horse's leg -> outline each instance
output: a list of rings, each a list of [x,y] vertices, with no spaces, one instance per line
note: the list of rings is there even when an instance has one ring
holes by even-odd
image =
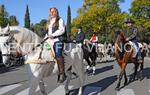
[[[139,68],[139,63],[134,63],[135,65],[135,70],[133,76],[133,82],[136,78],[137,76],[138,66]]]
[[[96,61],[95,57],[92,61],[93,65],[92,70],[93,68],[93,72],[92,72],[94,76],[96,68],[95,66],[96,64],[95,59]]]
[[[119,90],[120,84],[122,79],[123,73],[122,71],[119,75],[119,79],[116,87],[115,90]]]
[[[27,95],[36,95],[36,89],[38,85],[40,80],[39,79],[39,78],[32,76],[30,80],[30,82],[29,86],[30,86],[29,90],[29,94]]]
[[[121,84],[122,77],[125,72],[125,69],[127,64],[125,63],[124,62],[121,66],[121,71],[119,75],[119,78],[118,83],[115,89],[116,90],[120,90],[119,86],[120,88],[120,82]]]
[[[128,81],[126,73],[126,71],[124,71],[124,80],[125,78],[124,87],[126,85]]]
[[[72,74],[71,70],[68,70],[66,74],[67,74],[67,78],[65,84],[65,88],[64,86],[66,95],[69,95],[69,87],[68,89],[70,81],[72,76]]]
[[[87,58],[84,58],[88,64],[88,67],[87,65],[86,70],[89,70],[90,66],[91,68],[91,63],[89,59],[89,57],[85,57]]]
[[[140,82],[143,78],[143,71],[144,63],[144,59],[143,57],[143,62],[141,63],[140,70]]]
[[[85,77],[84,72],[83,63],[81,62],[79,62],[76,64],[77,63],[73,64],[73,66],[76,71],[79,78],[79,83],[78,81],[79,85],[79,88],[78,95],[82,95],[82,90],[84,83]]]
[[[39,83],[40,90],[42,94],[43,95],[47,95],[47,92],[46,92],[43,79],[41,79]]]
[[[81,70],[79,71],[78,72],[80,82],[79,83],[80,87],[79,88],[78,95],[82,95],[82,92],[83,88],[82,90],[84,83],[84,79],[85,81],[84,77],[85,79],[84,72]],[[82,71],[82,72],[81,73],[81,71]]]
[[[27,95],[36,95],[36,89],[39,84],[40,84],[41,87],[41,85],[40,80],[42,83],[42,80],[44,72],[42,72],[43,68],[42,70],[43,67],[41,67],[46,65],[34,64],[28,64],[30,65],[26,65],[28,66],[28,70],[30,79],[30,83],[29,86],[30,86],[29,90],[29,94]],[[44,84],[43,85],[44,87]]]

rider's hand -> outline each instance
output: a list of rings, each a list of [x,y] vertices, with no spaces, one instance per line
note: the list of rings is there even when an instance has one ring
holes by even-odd
[[[74,44],[76,41],[77,40],[73,40]]]
[[[129,38],[126,38],[126,41],[129,41]]]
[[[52,35],[48,35],[49,38],[52,39],[54,38]]]

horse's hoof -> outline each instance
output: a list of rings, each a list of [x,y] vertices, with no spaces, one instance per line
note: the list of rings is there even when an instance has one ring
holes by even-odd
[[[142,81],[144,78],[145,77],[140,77],[140,81]]]
[[[116,87],[115,90],[118,91],[121,89],[118,87]]]
[[[70,91],[65,94],[66,95],[70,95]]]
[[[90,70],[88,69],[86,69],[86,73],[89,73]]]
[[[126,82],[125,81],[124,86],[128,85],[128,82]]]
[[[95,75],[95,71],[93,71],[92,74],[93,77]]]

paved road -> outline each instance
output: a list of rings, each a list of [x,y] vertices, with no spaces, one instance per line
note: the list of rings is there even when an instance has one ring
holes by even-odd
[[[94,76],[90,75],[86,75],[86,79],[84,89],[84,93],[91,91],[91,94],[87,94],[90,95],[150,95],[150,58],[145,58],[144,75],[144,79],[141,81],[138,80],[131,83],[119,91],[118,92],[114,90],[117,82],[117,76],[119,73],[119,68],[115,61],[103,63],[98,62],[96,68],[96,73]],[[28,91],[28,77],[26,67],[24,64],[23,66],[17,67],[12,67],[8,69],[0,67],[0,95],[27,95]],[[62,84],[58,84],[56,81],[57,76],[52,76],[54,77],[51,77],[44,79],[46,88],[48,95],[63,95],[64,91],[63,89],[64,85]],[[75,90],[72,90],[72,94],[70,95],[76,95],[77,91],[78,83],[78,78],[74,78],[76,79],[72,79],[71,83],[69,87]],[[128,64],[126,69],[128,77],[128,79],[133,71],[133,64]],[[40,95],[40,92],[38,87],[37,90],[37,95]],[[93,94],[97,92],[98,92],[99,90],[99,94]]]

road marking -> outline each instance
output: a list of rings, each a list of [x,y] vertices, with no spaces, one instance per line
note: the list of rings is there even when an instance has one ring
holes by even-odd
[[[14,85],[5,86],[1,88],[0,89],[0,95],[1,95],[16,88],[22,85],[23,84],[12,84]]]
[[[131,89],[123,89],[119,91],[118,90],[117,95],[135,95],[134,91]]]
[[[28,87],[27,89],[23,90],[20,92],[15,95],[28,95],[29,89]],[[36,92],[40,90],[39,85],[36,90]]]
[[[26,89],[16,94],[17,95],[28,95],[29,89],[29,88]]]
[[[6,86],[0,88],[0,95],[2,95],[18,87],[22,85],[23,84],[16,84],[12,85]],[[51,92],[47,95],[65,95],[64,85],[61,85],[59,86]],[[29,88],[27,88],[15,94],[16,95],[28,95],[29,91]],[[36,90],[36,92],[40,90],[39,85]],[[72,89],[73,87],[74,86],[69,86],[69,89]],[[46,86],[47,86],[47,85],[46,84]]]
[[[64,85],[61,85],[54,90],[47,95],[65,95]],[[73,87],[74,86],[69,86],[69,89],[72,89]]]
[[[100,95],[101,91],[101,87],[92,86],[89,86],[85,87],[85,88],[83,92],[83,95]]]

